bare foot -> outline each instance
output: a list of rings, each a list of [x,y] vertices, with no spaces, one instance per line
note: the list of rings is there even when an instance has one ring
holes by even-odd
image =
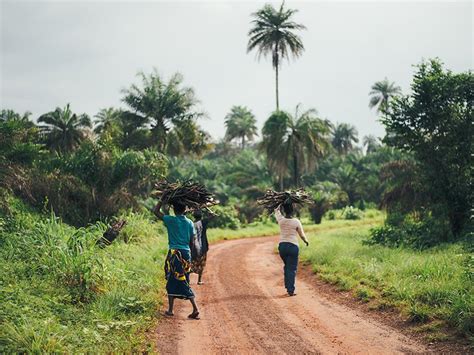
[[[196,319],[196,320],[200,319],[199,316],[199,312],[197,311],[194,312],[188,315],[188,318],[192,319]]]

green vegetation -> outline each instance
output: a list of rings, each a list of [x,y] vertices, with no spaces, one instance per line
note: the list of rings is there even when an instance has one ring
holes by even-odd
[[[268,158],[269,167],[279,176],[280,184],[280,189],[283,190],[283,178],[290,170],[292,177],[292,186],[300,186],[300,178],[302,174],[314,170],[317,162],[328,151],[329,141],[330,125],[327,121],[317,118],[315,109],[310,109],[300,113],[298,104],[296,108],[294,116],[284,111],[277,111],[272,114],[265,123],[262,132],[262,146]]]
[[[34,213],[16,199],[9,199],[10,213],[0,215],[0,275],[1,301],[0,320],[2,327],[0,338],[0,353],[25,352],[41,353],[46,352],[74,353],[83,352],[128,352],[146,350],[144,331],[150,327],[161,299],[163,286],[162,264],[166,250],[166,245],[162,228],[149,220],[148,216],[141,214],[127,214],[128,224],[121,234],[121,239],[105,249],[100,249],[94,245],[107,227],[100,222],[85,228],[77,229],[63,223],[53,215],[48,217]]]
[[[162,263],[166,247],[162,225],[154,222],[149,211],[157,202],[149,196],[157,179],[193,179],[205,185],[221,201],[208,233],[211,241],[278,234],[278,227],[256,202],[269,188],[282,190],[304,187],[315,203],[299,211],[312,245],[301,254],[324,279],[344,290],[351,290],[356,298],[379,307],[398,306],[414,322],[423,323],[426,330],[448,325],[471,337],[473,332],[474,265],[471,214],[473,194],[470,184],[473,121],[474,77],[471,72],[451,73],[438,59],[420,63],[414,76],[410,95],[403,95],[399,86],[387,79],[373,84],[368,106],[376,108],[388,134],[383,139],[367,135],[360,146],[356,127],[321,118],[314,108],[301,112],[299,104],[293,114],[279,108],[279,76],[282,60],[301,56],[305,48],[297,33],[306,28],[293,20],[297,10],[286,8],[283,2],[279,9],[267,4],[253,14],[247,50],[271,57],[276,79],[276,111],[269,112],[260,133],[251,108],[233,105],[225,119],[226,135],[217,142],[197,123],[204,114],[194,89],[185,85],[183,76],[176,72],[167,79],[157,70],[138,74],[139,82],[122,91],[122,107],[101,108],[92,121],[88,115],[74,113],[69,104],[35,117],[5,109],[0,110],[0,254],[1,320],[0,352],[104,353],[148,351],[144,331],[151,326],[163,289]],[[114,218],[123,218],[128,223],[117,241],[102,250],[95,243]]]
[[[394,217],[388,219],[385,226],[375,231],[373,241],[390,245],[406,244],[424,248],[445,242],[466,238],[472,243],[471,209],[473,200],[473,194],[470,183],[473,123],[474,75],[470,72],[456,74],[444,69],[440,60],[433,60],[419,64],[411,86],[412,94],[394,98],[383,111],[382,121],[387,130],[386,143],[409,154],[405,159],[387,164],[384,168],[383,177],[387,183],[382,202]]]
[[[404,247],[392,248],[376,245],[369,245],[365,242],[369,236],[370,228],[378,224],[381,219],[364,219],[352,222],[345,227],[331,230],[320,229],[309,234],[310,248],[302,248],[302,259],[312,265],[314,271],[324,280],[335,285],[341,290],[353,292],[355,297],[364,302],[371,302],[371,307],[378,309],[393,307],[401,309],[408,319],[417,323],[424,323],[430,321],[434,324],[449,325],[465,335],[472,337],[474,330],[474,284],[472,280],[472,254],[467,253],[460,244],[443,245],[424,251],[418,251]],[[330,225],[325,222],[321,226]]]
[[[231,141],[236,138],[241,138],[241,147],[243,150],[246,146],[246,138],[251,142],[258,133],[256,122],[257,124],[256,118],[248,108],[240,106],[233,106],[230,113],[226,115],[225,120],[226,131],[225,136],[227,141]]]

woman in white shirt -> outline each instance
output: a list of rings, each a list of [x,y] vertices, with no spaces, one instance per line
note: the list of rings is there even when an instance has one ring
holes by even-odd
[[[296,295],[295,290],[295,283],[298,261],[299,250],[298,235],[308,247],[309,243],[306,237],[301,223],[297,218],[293,218],[294,209],[292,204],[284,204],[275,210],[275,216],[280,227],[280,231],[279,254],[284,263],[284,285],[290,297]]]

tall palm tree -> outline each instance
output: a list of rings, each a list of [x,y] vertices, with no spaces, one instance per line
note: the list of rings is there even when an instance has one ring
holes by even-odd
[[[358,134],[357,129],[353,126],[346,123],[341,123],[334,126],[333,133],[332,144],[339,154],[346,154],[354,148],[354,143],[358,143],[359,139],[358,138]]]
[[[263,56],[272,55],[272,65],[275,70],[276,92],[276,110],[279,111],[279,90],[278,77],[281,60],[285,59],[289,59],[290,54],[295,58],[301,56],[304,48],[301,38],[293,32],[300,30],[306,29],[306,27],[291,20],[293,16],[297,11],[293,9],[284,9],[284,1],[278,10],[268,3],[263,8],[252,14],[253,18],[252,22],[253,26],[248,33],[249,37],[247,48],[247,53],[256,48],[259,59],[262,54]]]
[[[44,114],[38,118],[38,122],[46,124],[40,127],[46,136],[46,143],[50,148],[59,152],[69,152],[75,149],[79,145],[81,141],[85,139],[87,135],[87,129],[92,127],[92,123],[88,115],[84,114],[78,115],[72,112],[70,108],[70,104],[67,104],[64,109],[57,107],[54,111]]]
[[[378,138],[373,135],[368,135],[363,138],[363,144],[366,148],[366,152],[367,154],[370,153],[375,152],[381,145]]]
[[[242,149],[245,148],[246,138],[250,141],[253,141],[254,136],[258,135],[255,116],[253,114],[247,107],[238,106],[234,106],[231,108],[231,112],[226,115],[225,120],[226,131],[225,136],[228,141],[237,138],[241,138],[241,145]]]
[[[382,113],[387,110],[390,99],[397,95],[401,94],[401,89],[398,85],[397,87],[394,82],[390,82],[386,77],[383,81],[379,81],[372,85],[371,90],[369,94],[370,98],[369,105],[370,109],[375,107],[377,111]]]
[[[167,135],[171,125],[183,120],[190,119],[194,119],[202,115],[194,110],[198,102],[193,89],[189,87],[183,87],[183,78],[179,73],[175,73],[167,82],[160,76],[155,68],[152,73],[148,75],[141,73],[138,74],[142,82],[142,88],[134,84],[128,89],[123,90],[124,96],[123,101],[130,107],[130,111],[125,112],[128,121],[135,120],[139,126],[146,125],[151,125],[151,131],[154,145],[161,151],[165,151],[167,144]]]
[[[112,125],[118,123],[120,119],[120,115],[122,114],[122,110],[111,107],[107,108],[102,108],[94,117],[97,119],[94,121],[95,125],[94,132],[98,135]]]
[[[302,171],[307,171],[314,168],[318,159],[323,156],[329,147],[329,136],[330,130],[327,122],[316,117],[316,110],[310,109],[299,115],[299,105],[298,105],[294,116],[284,111],[275,111],[268,119],[265,123],[262,132],[263,137],[262,144],[262,148],[266,152],[270,168],[277,172],[280,182],[280,188],[283,189],[283,180],[289,169],[291,170],[292,179],[292,183],[296,188],[300,183],[300,175]]]

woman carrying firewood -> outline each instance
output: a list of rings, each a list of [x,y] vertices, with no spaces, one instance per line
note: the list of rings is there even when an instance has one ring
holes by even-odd
[[[203,218],[203,214],[201,210],[197,210],[193,212],[194,221],[195,233],[190,245],[192,262],[192,272],[198,274],[198,285],[202,285],[202,276],[204,268],[206,264],[207,257],[207,253],[209,249],[209,245],[207,237],[207,228],[209,220],[213,215],[209,215],[207,218]]]
[[[284,263],[284,284],[290,297],[295,295],[295,281],[297,269],[299,252],[298,235],[308,247],[309,243],[306,237],[301,223],[297,218],[293,218],[294,209],[294,205],[312,204],[314,202],[308,194],[302,188],[294,191],[277,192],[272,190],[267,190],[264,196],[258,199],[258,203],[266,208],[270,214],[274,212],[277,221],[280,227],[280,231],[279,254]]]
[[[298,263],[299,247],[298,234],[308,247],[309,243],[304,232],[301,222],[297,218],[293,218],[294,209],[292,203],[284,203],[274,210],[276,219],[280,228],[279,254],[284,263],[284,281],[285,287],[289,296],[295,296],[295,282]]]
[[[191,271],[191,258],[190,245],[193,238],[196,233],[193,222],[184,215],[188,207],[191,210],[206,209],[218,203],[210,192],[202,184],[196,183],[191,180],[171,182],[165,179],[155,184],[155,191],[151,194],[160,200],[154,209],[154,212],[159,219],[163,220],[168,232],[169,250],[165,263],[165,273],[167,281],[166,287],[169,300],[169,309],[165,314],[169,316],[173,315],[174,298],[189,299],[193,307],[193,312],[187,317],[195,319],[199,319],[199,312],[195,300],[195,296],[189,282],[189,275]],[[175,216],[170,216],[168,211],[162,212],[161,209],[163,205],[167,206],[171,204],[174,208]]]
[[[165,271],[167,282],[166,287],[169,303],[169,309],[164,313],[168,316],[173,316],[174,298],[186,299],[190,301],[193,308],[192,312],[188,317],[194,319],[199,319],[199,313],[194,293],[190,286],[189,280],[189,276],[191,269],[191,257],[189,245],[195,233],[194,223],[183,214],[186,212],[186,205],[176,202],[172,202],[175,216],[170,216],[167,209],[164,213],[161,210],[163,204],[161,200],[154,209],[155,215],[164,222],[168,232],[169,249],[165,263]]]

